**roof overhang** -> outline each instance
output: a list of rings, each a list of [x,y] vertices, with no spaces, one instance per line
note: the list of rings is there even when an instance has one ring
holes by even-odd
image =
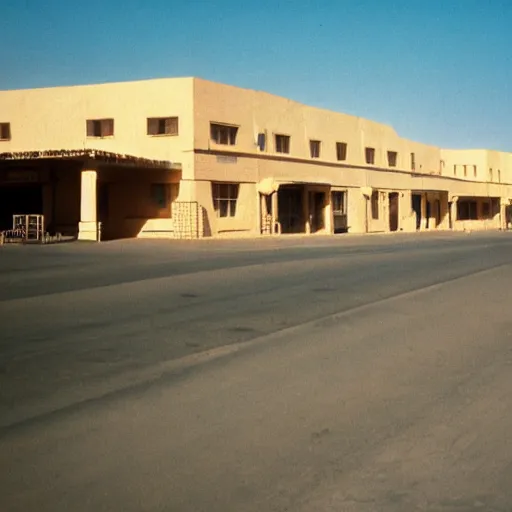
[[[107,164],[116,164],[163,169],[176,170],[181,170],[181,164],[163,160],[156,160],[124,154],[116,153],[93,149],[81,149],[65,150],[42,150],[30,151],[8,152],[0,153],[0,161],[29,161],[50,159],[67,160],[92,160]]]

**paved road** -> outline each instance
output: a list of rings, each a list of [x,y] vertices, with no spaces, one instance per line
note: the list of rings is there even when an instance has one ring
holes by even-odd
[[[155,242],[132,241],[98,244],[0,248],[0,491],[2,511],[301,511],[512,511],[512,321],[508,313],[512,280],[512,234],[495,233],[466,235],[440,234],[321,238],[290,238],[253,241]]]

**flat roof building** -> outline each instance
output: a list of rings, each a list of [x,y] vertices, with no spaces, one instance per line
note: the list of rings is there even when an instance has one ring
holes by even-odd
[[[12,214],[43,213],[46,230],[96,241],[101,224],[102,238],[147,237],[193,238],[209,236],[256,236],[261,234],[371,232],[453,229],[498,229],[508,227],[512,187],[512,154],[486,150],[449,150],[402,139],[390,126],[353,116],[312,107],[263,92],[233,87],[196,78],[172,78],[120,83],[24,90],[0,91],[0,230],[11,228]]]

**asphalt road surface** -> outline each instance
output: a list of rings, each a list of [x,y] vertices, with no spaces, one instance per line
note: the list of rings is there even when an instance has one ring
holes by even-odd
[[[451,512],[512,510],[512,233],[314,237],[232,241],[136,241],[32,247],[0,247],[0,508],[1,512],[120,511],[246,511]]]

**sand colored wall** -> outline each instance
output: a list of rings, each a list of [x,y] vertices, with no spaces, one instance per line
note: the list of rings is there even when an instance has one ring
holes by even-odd
[[[346,164],[367,167],[372,167],[365,162],[365,146],[374,147],[376,151],[375,167],[389,168],[387,156],[387,151],[396,151],[398,155],[396,169],[410,170],[410,153],[415,152],[417,171],[439,173],[440,152],[438,148],[413,142],[399,137],[392,127],[357,117],[307,106],[291,100],[259,91],[238,88],[199,79],[194,79],[194,121],[195,129],[194,144],[196,148],[248,153],[255,155],[276,156],[286,159],[295,158],[311,161],[309,140],[321,140],[321,154],[314,161]],[[210,122],[230,124],[239,126],[236,146],[216,144],[210,140]],[[275,134],[290,135],[290,155],[282,154],[275,151]],[[347,159],[339,163],[336,154],[336,142],[347,142]],[[267,148],[261,152],[256,145],[258,133],[267,133]]]
[[[0,91],[0,111],[2,119],[11,123],[11,141],[0,141],[0,152],[11,152],[56,149],[76,149],[89,148],[136,156],[182,163],[185,175],[192,176],[192,158],[183,158],[193,149],[193,78],[175,78],[94,85],[6,91]],[[151,136],[147,134],[147,118],[177,116],[179,120],[179,136]],[[114,134],[111,138],[86,137],[86,119],[114,118]]]
[[[178,202],[199,202],[203,233],[215,235],[258,233],[260,220],[258,183],[268,178],[284,183],[293,183],[346,188],[349,232],[387,231],[389,227],[388,193],[399,193],[399,230],[414,231],[416,227],[411,205],[411,191],[429,194],[443,192],[441,229],[447,228],[446,202],[453,197],[493,197],[505,201],[512,197],[512,154],[485,150],[454,150],[438,148],[401,138],[392,127],[366,119],[316,108],[266,93],[192,78],[175,78],[123,83],[15,91],[0,91],[0,121],[11,122],[12,141],[0,141],[0,152],[90,148],[180,163],[183,172],[166,180],[180,180]],[[149,189],[155,178],[153,171],[138,168],[136,180],[125,173],[116,177],[111,184],[110,212],[112,229],[130,236],[155,236],[166,233],[172,236],[173,222],[168,211],[157,211],[149,199]],[[76,173],[59,182],[56,193],[60,199],[56,217],[72,224],[80,214],[80,204],[76,205],[76,193],[80,194],[80,177]],[[228,182],[240,184],[236,216],[232,218],[218,218],[213,207],[211,182]],[[179,136],[147,136],[147,117],[179,117]],[[214,144],[210,136],[210,122],[237,125],[238,129],[236,145]],[[86,137],[86,119],[114,118],[114,133],[113,137],[95,138]],[[372,218],[370,205],[361,189],[377,190],[380,195],[378,220]],[[275,134],[291,136],[289,154],[276,153]],[[321,140],[320,158],[311,158],[310,140]],[[347,143],[346,160],[337,161],[336,142]],[[375,162],[369,165],[365,160],[365,147],[375,148]],[[266,133],[266,147],[262,152],[257,146],[258,133]],[[396,166],[390,167],[388,151],[397,152]],[[45,206],[51,194],[49,185],[44,185]],[[330,223],[330,201],[325,206],[327,224]],[[413,173],[411,152],[416,160]],[[467,176],[463,175],[463,165],[467,166]],[[453,172],[454,164],[458,166],[456,176]],[[473,172],[473,165],[477,165],[477,176]]]
[[[180,183],[181,173],[177,171],[150,169],[120,169],[112,167],[100,167],[98,173],[99,186],[106,182],[108,189],[108,217],[103,228],[103,237],[108,238],[139,237],[172,237],[174,230],[172,218],[172,201],[177,200],[180,194]],[[153,184],[167,184],[169,194],[167,204],[163,207],[157,204],[151,194],[151,188]]]

